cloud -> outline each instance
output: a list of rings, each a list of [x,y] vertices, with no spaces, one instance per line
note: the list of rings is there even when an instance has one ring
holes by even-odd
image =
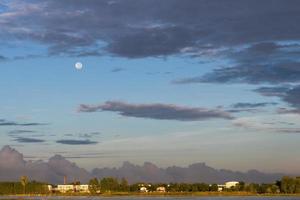
[[[0,55],[0,62],[3,61],[7,60],[8,58],[4,56]]]
[[[261,103],[237,103],[232,105],[232,107],[237,108],[253,108],[264,107],[272,105],[277,105],[277,103],[273,102],[263,102]]]
[[[76,164],[72,163],[61,156],[57,155],[50,158],[47,162],[39,160],[37,161],[28,161],[24,160],[24,155],[13,149],[9,146],[4,146],[0,151],[0,171],[1,169],[0,178],[1,181],[18,181],[20,176],[25,174],[30,177],[31,180],[34,180],[56,184],[61,183],[65,175],[71,180],[75,179],[83,182],[87,182],[91,177],[91,176],[85,169],[79,168]]]
[[[262,119],[255,117],[242,117],[240,118],[236,118],[236,119],[232,121],[234,126],[247,129],[257,131],[255,132],[270,133],[293,133],[297,134],[300,133],[300,128],[294,123],[283,121],[276,121],[272,119]]]
[[[276,40],[287,41],[300,39],[299,17],[300,3],[296,1],[283,2],[279,0],[271,1],[246,0],[242,1],[230,0],[223,2],[216,0],[193,0],[189,1],[173,0],[156,1],[140,0],[133,1],[129,0],[117,1],[106,0],[102,1],[68,0],[53,1],[49,0],[41,1],[34,0],[21,1],[13,0],[14,3],[5,3],[7,8],[0,16],[0,22],[1,28],[0,35],[4,35],[2,41],[8,38],[12,40],[30,40],[48,46],[50,54],[84,55],[87,49],[91,52],[86,54],[88,56],[93,55],[97,56],[104,52],[121,57],[136,58],[155,56],[165,56],[182,53],[183,48],[194,49],[195,52],[207,50],[207,45],[211,45],[213,50],[225,46],[242,45],[248,43],[256,43]],[[276,47],[268,45],[256,49],[262,51],[276,51]]]
[[[11,135],[16,135],[26,133],[24,134],[29,133],[34,133],[37,131],[27,130],[11,130],[13,131],[9,131],[8,134]]]
[[[101,135],[101,133],[99,132],[91,132],[89,133],[83,133],[79,134],[79,137],[86,138],[90,138]]]
[[[0,119],[0,126],[36,126],[49,125],[45,123],[35,123],[37,122],[31,123],[21,123],[12,121],[8,121],[4,119]]]
[[[122,68],[118,67],[120,68],[114,68],[110,71],[114,73],[124,71],[126,69]]]
[[[128,162],[124,162],[123,165],[117,168],[97,168],[89,172],[66,159],[66,158],[60,155],[56,155],[52,157],[47,161],[40,160],[36,161],[25,161],[23,154],[22,154],[8,146],[4,146],[0,151],[0,181],[19,181],[20,176],[25,174],[33,180],[55,184],[60,184],[63,180],[64,176],[68,177],[68,181],[77,180],[86,184],[92,177],[102,178],[107,177],[126,178],[130,183],[147,182],[159,183],[164,182],[190,182],[192,183],[202,181],[209,183],[222,182],[233,180],[238,176],[240,181],[260,183],[265,182],[273,182],[285,175],[283,174],[268,174],[253,170],[246,172],[239,172],[228,170],[219,170],[206,165],[205,163],[198,163],[192,164],[187,167],[180,167],[174,166],[165,168],[161,168],[149,162],[146,162],[142,165],[136,165]],[[82,156],[70,156],[70,158],[82,158]],[[29,156],[29,158],[37,158],[34,156]]]
[[[277,111],[277,113],[282,114],[300,114],[300,109],[291,109],[283,108],[279,108]]]
[[[97,141],[85,140],[77,140],[66,139],[62,140],[57,140],[56,143],[68,145],[90,145],[99,143]]]
[[[272,63],[270,60],[270,63],[262,64],[258,63],[254,64],[248,64],[238,65],[231,67],[227,67],[215,69],[213,71],[202,76],[197,76],[189,78],[184,78],[172,81],[173,83],[178,84],[205,83],[243,83],[258,84],[267,83],[271,84],[290,83],[296,83],[300,81],[299,76],[300,78],[300,62],[284,61],[286,62]]]
[[[22,137],[18,137],[13,140],[19,143],[41,143],[45,142],[45,140],[33,138]]]
[[[294,108],[295,109],[281,108],[278,111],[278,113],[282,114],[293,113],[295,114],[300,113],[300,85],[293,85],[295,86],[277,87],[265,87],[257,88],[255,91],[265,96],[276,96],[278,97],[285,102],[290,106]]]
[[[284,86],[279,86],[281,87],[275,86],[277,87],[260,87],[254,90],[252,90],[264,96],[274,96],[281,97],[285,95],[285,93],[292,87]]]
[[[131,104],[123,102],[117,101],[108,101],[103,104],[99,105],[93,105],[81,104],[78,110],[80,112],[90,112],[107,111],[116,112],[120,115],[130,117],[142,118],[162,120],[168,120],[189,121],[197,121],[209,119],[213,118],[234,119],[229,113],[219,109],[215,109],[197,108],[180,106],[169,104]]]
[[[291,43],[281,42],[261,42],[259,43],[245,44],[249,47],[233,47],[222,52],[223,58],[229,59],[229,63],[222,67],[214,69],[210,72],[203,75],[178,79],[173,81],[173,83],[178,84],[205,83],[238,83],[261,84],[265,83],[272,84],[279,84],[298,83],[300,75],[300,62],[297,55],[300,53],[300,46],[298,42]]]

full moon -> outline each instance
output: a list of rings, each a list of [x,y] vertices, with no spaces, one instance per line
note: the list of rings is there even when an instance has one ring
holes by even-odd
[[[81,62],[77,62],[76,64],[75,62],[75,67],[77,70],[81,70],[83,68],[83,64]]]

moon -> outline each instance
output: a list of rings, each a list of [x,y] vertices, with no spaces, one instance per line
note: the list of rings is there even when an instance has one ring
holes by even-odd
[[[75,63],[75,67],[77,70],[81,70],[83,68],[83,64],[81,62],[77,62]]]

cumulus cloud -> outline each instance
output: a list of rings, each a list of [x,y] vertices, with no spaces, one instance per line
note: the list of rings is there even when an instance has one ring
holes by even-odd
[[[68,139],[64,139],[62,140],[57,140],[56,143],[68,145],[89,145],[96,144],[98,143],[97,141],[93,141],[86,139],[88,140],[78,140]]]
[[[94,105],[80,104],[78,111],[81,112],[90,112],[107,111],[116,112],[120,115],[129,117],[144,118],[162,120],[168,120],[189,121],[197,121],[215,118],[230,119],[234,118],[227,112],[220,109],[215,109],[197,108],[180,106],[169,104],[131,104],[123,102],[117,101],[108,101],[103,104],[98,105]]]
[[[56,155],[52,157],[47,161],[25,161],[23,154],[22,154],[8,146],[4,146],[0,151],[0,181],[19,181],[20,176],[26,174],[32,180],[47,182],[54,184],[62,183],[65,175],[69,181],[77,180],[83,183],[87,183],[92,177],[102,178],[107,177],[126,178],[130,183],[143,182],[153,182],[157,183],[164,182],[195,182],[204,181],[210,183],[223,182],[235,179],[238,175],[241,181],[250,182],[273,182],[283,176],[285,174],[268,174],[253,170],[246,172],[236,172],[229,170],[218,170],[206,165],[205,163],[200,163],[192,164],[187,167],[178,167],[174,166],[166,168],[160,168],[153,164],[145,161],[144,165],[135,165],[126,161],[121,167],[115,168],[97,168],[89,172],[66,159],[66,158],[60,155]],[[34,157],[35,156],[28,156],[29,158]],[[71,159],[74,156],[70,156]]]
[[[24,160],[24,155],[8,146],[4,146],[0,151],[0,171],[1,169],[0,178],[1,181],[18,181],[20,177],[25,174],[30,177],[31,180],[35,180],[53,183],[55,184],[62,183],[64,175],[66,176],[71,180],[75,179],[83,182],[87,182],[91,177],[89,173],[85,170],[79,167],[75,164],[67,160],[63,157],[58,155],[51,157],[48,162],[42,161],[28,161]]]

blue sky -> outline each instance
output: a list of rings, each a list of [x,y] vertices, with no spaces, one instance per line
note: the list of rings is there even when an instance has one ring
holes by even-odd
[[[163,1],[122,1],[70,0],[50,1],[20,0],[0,1],[0,129],[1,137],[0,146],[10,145],[21,151],[29,159],[47,159],[57,153],[70,158],[79,165],[88,169],[107,166],[118,166],[124,161],[139,163],[150,161],[162,167],[173,165],[184,166],[197,162],[205,162],[217,168],[225,168],[237,170],[257,169],[269,172],[299,173],[298,144],[300,129],[300,85],[299,55],[300,49],[299,2],[290,0],[284,1],[273,0],[259,1],[242,0],[216,1],[195,0],[185,1],[169,0]],[[74,69],[75,62],[83,63],[83,70]]]

